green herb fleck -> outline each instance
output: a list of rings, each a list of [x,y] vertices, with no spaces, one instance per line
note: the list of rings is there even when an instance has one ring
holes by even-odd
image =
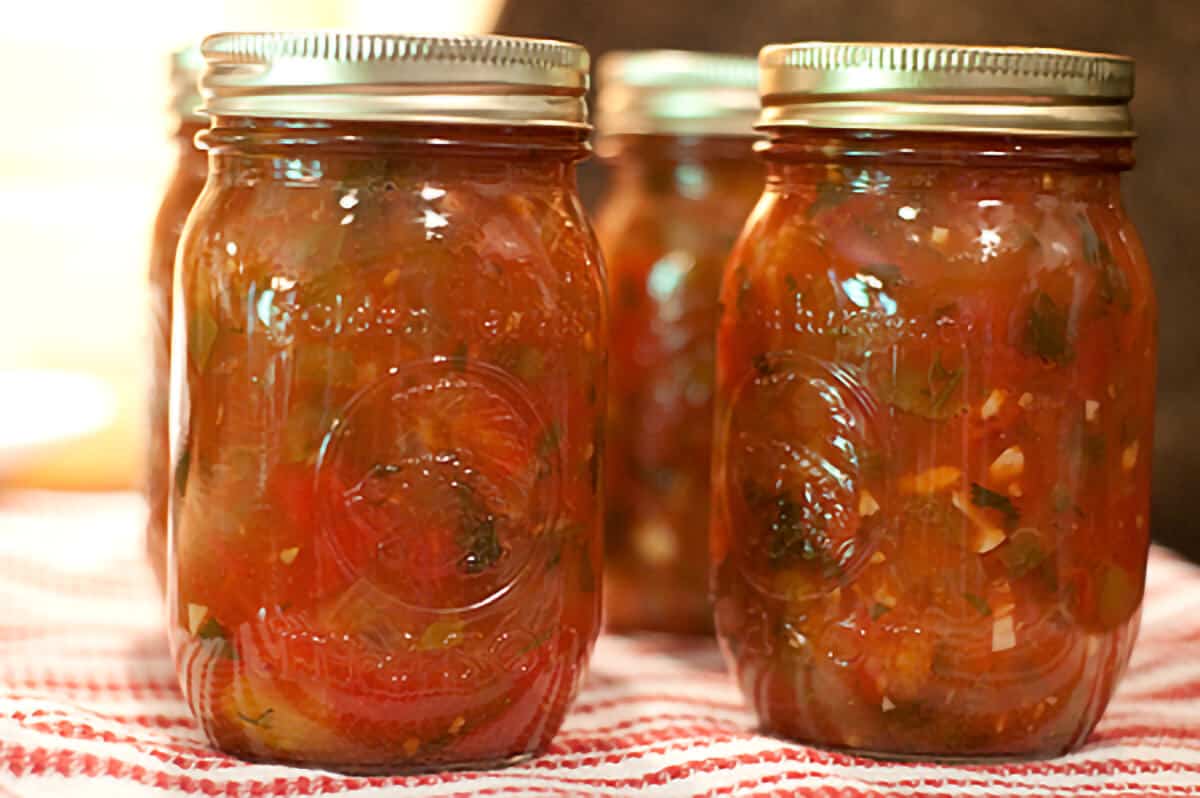
[[[450,361],[454,369],[461,372],[465,370],[468,362],[469,348],[465,341],[459,343],[451,356]]]
[[[1064,484],[1056,484],[1051,491],[1051,499],[1053,508],[1056,513],[1064,513],[1071,509],[1073,504],[1070,490]]]
[[[1072,356],[1069,338],[1068,316],[1047,293],[1038,290],[1031,304],[1029,312],[1026,333],[1026,350],[1047,362],[1062,365],[1070,361]]]
[[[552,629],[547,629],[537,635],[517,652],[518,657],[524,656],[541,647],[549,640],[553,637],[554,633]]]
[[[763,503],[769,510],[771,518],[768,528],[767,556],[772,566],[781,567],[798,561],[817,562],[824,571],[836,570],[839,566],[833,559],[831,553],[833,545],[823,526],[823,519],[817,514],[806,510],[805,506],[795,503],[786,494],[777,496]]]
[[[971,592],[964,592],[964,597],[981,616],[990,616],[992,611],[990,606],[985,599]]]
[[[959,388],[963,378],[963,369],[946,369],[939,352],[929,367],[923,371],[903,364],[893,372],[888,401],[902,411],[935,421],[945,420],[962,412],[965,406],[961,398],[954,400],[960,392]]]
[[[878,602],[874,602],[869,611],[871,620],[877,620],[887,613],[891,611],[891,607],[885,604]]]
[[[561,439],[561,435],[557,427],[554,423],[549,423],[545,428],[538,442],[537,451],[539,456],[544,459],[552,456],[559,448]]]
[[[809,219],[813,219],[821,213],[837,206],[846,200],[850,194],[837,185],[829,182],[823,181],[817,185],[815,199],[809,206],[806,214]]]
[[[792,297],[792,307],[797,314],[803,313],[804,292],[800,287],[798,280],[791,274],[787,274],[784,279],[785,285]]]
[[[1015,524],[1019,518],[1019,513],[1017,509],[1009,498],[976,483],[971,483],[971,502],[978,507],[997,510],[1001,512],[1008,524]]]
[[[959,385],[963,376],[962,368],[948,370],[943,366],[940,350],[936,355],[929,372],[929,382],[932,394],[930,409],[935,416],[943,411],[947,402]]]
[[[499,539],[497,528],[497,519],[486,507],[472,489],[465,485],[460,485],[459,494],[462,511],[463,526],[459,538],[459,544],[465,552],[459,563],[460,569],[468,574],[477,574],[495,565],[504,554],[504,549]]]
[[[514,358],[513,367],[514,374],[526,380],[535,380],[542,376],[545,364],[545,357],[540,350],[532,346],[520,345]]]
[[[189,474],[191,457],[190,452],[190,447],[185,447],[176,461],[174,473],[174,483],[175,495],[177,499],[182,499],[185,495]]]
[[[189,314],[187,339],[189,356],[197,369],[203,371],[219,331],[219,326],[210,311],[205,307],[201,306],[196,308]]]
[[[479,573],[495,564],[503,554],[503,549],[499,541],[494,519],[490,516],[475,523],[468,533],[467,551],[461,562],[461,566],[467,573],[474,574]]]
[[[228,636],[226,631],[222,624],[215,618],[210,616],[205,621],[197,630],[196,636],[201,639],[216,639],[227,640]]]
[[[236,713],[238,718],[244,722],[250,725],[265,729],[271,728],[271,720],[274,712],[273,708],[268,708],[257,716],[253,717],[248,716],[239,711]]]
[[[1102,299],[1109,304],[1115,304],[1127,311],[1131,306],[1131,298],[1127,278],[1116,262],[1107,244],[1101,240],[1086,215],[1079,215],[1076,220],[1080,229],[1085,260],[1099,270],[1099,292]]]
[[[1037,530],[1029,528],[1022,528],[1013,533],[998,551],[998,555],[1013,579],[1021,578],[1038,568],[1048,559]]]
[[[450,617],[434,621],[425,628],[416,646],[419,651],[431,651],[447,649],[456,647],[464,641],[464,623],[459,617]]]
[[[353,353],[350,349],[341,349],[313,343],[315,344],[296,347],[295,358],[295,378],[300,381],[324,387],[329,386],[352,387],[358,383],[358,372]]]
[[[218,642],[217,650],[222,657],[237,660],[237,652],[229,638],[227,631],[216,618],[209,616],[196,632],[196,637],[203,640],[212,640]]]

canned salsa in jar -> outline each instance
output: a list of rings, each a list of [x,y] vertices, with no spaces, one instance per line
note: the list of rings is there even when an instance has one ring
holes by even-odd
[[[172,444],[174,449],[169,634],[184,695],[214,745],[242,757],[363,771],[495,765],[531,755],[547,746],[579,686],[600,623],[601,491],[606,326],[603,276],[598,250],[577,196],[573,167],[586,153],[587,53],[575,45],[498,37],[435,38],[336,34],[231,34],[205,41],[210,179],[185,229],[176,306]]]
[[[197,113],[201,102],[196,83],[203,62],[198,49],[188,48],[174,53],[171,58],[171,111],[175,121],[174,140],[178,157],[156,217],[151,245],[148,283],[151,314],[151,363],[144,487],[148,508],[146,535],[147,554],[161,588],[166,580],[167,519],[170,462],[169,445],[169,354],[173,273],[177,246],[187,215],[205,183],[208,157],[194,145],[194,139],[206,123]]]
[[[765,48],[761,56],[768,185],[724,274],[719,334],[713,547],[718,631],[741,688],[767,730],[796,739],[887,756],[977,757],[1054,755],[1080,745],[1098,721],[1125,666],[1137,631],[1146,568],[1155,366],[1155,305],[1148,264],[1120,200],[1119,173],[1131,166],[1132,63],[1125,58],[1062,51],[917,45],[800,44]]]
[[[611,318],[605,596],[607,626],[619,630],[647,629],[681,633],[712,633],[712,611],[708,596],[708,514],[717,297],[723,265],[748,214],[761,193],[764,169],[752,149],[758,106],[756,62],[751,57],[672,51],[613,53],[601,59],[598,116],[599,150],[611,167],[611,185],[597,212],[596,225],[609,273]]]

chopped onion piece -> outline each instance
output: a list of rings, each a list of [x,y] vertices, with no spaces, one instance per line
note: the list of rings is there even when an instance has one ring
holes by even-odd
[[[993,462],[989,468],[989,473],[992,478],[998,481],[1006,482],[1018,477],[1023,473],[1024,465],[1024,454],[1020,447],[1014,445],[1004,450]]]
[[[867,517],[873,515],[879,511],[879,505],[873,496],[869,491],[863,490],[860,495],[858,511],[861,517]]]
[[[1012,615],[1005,616],[996,618],[993,623],[992,646],[992,651],[997,652],[1009,650],[1015,647],[1015,633]]]
[[[993,389],[981,408],[980,413],[981,417],[985,420],[995,417],[999,412],[1007,396],[1006,391],[999,389]]]
[[[1127,471],[1132,470],[1136,465],[1138,458],[1138,453],[1139,445],[1136,439],[1123,450],[1121,460],[1123,469]]]
[[[207,614],[208,610],[207,606],[192,603],[188,603],[188,625],[190,634],[195,636],[200,626]]]
[[[938,466],[916,474],[903,477],[900,481],[900,487],[902,491],[909,493],[931,494],[949,487],[959,482],[961,475],[961,470],[953,466]]]
[[[1006,540],[1006,535],[1004,531],[995,526],[971,504],[964,493],[957,490],[951,497],[952,504],[974,524],[975,528],[967,547],[974,553],[983,554],[993,550]]]

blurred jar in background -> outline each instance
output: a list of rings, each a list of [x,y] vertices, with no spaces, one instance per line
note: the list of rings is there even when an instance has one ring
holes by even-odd
[[[213,126],[199,138],[210,151],[210,178],[186,225],[180,251],[172,360],[172,480],[168,632],[184,696],[213,744],[247,758],[366,770],[500,765],[532,755],[550,743],[579,687],[601,622],[602,496],[606,307],[600,255],[577,194],[574,165],[588,154],[588,53],[574,44],[499,37],[420,37],[337,34],[226,34],[206,40],[205,97]]]
[[[611,328],[606,533],[606,610],[608,627],[618,630],[645,629],[684,633],[711,632],[712,618],[708,594],[708,505],[715,324],[721,268],[748,214],[762,190],[763,168],[752,150],[758,101],[756,61],[749,57],[675,51],[612,53],[599,61],[598,131],[600,152],[612,169],[610,187],[597,210],[596,223],[609,274]]]
[[[207,173],[207,155],[193,144],[196,134],[208,124],[199,113],[201,103],[197,83],[204,62],[196,47],[176,51],[171,58],[171,103],[177,159],[155,221],[150,253],[149,274],[151,369],[149,380],[147,441],[144,486],[148,507],[146,541],[149,558],[161,587],[165,581],[170,454],[168,438],[169,358],[174,260],[179,238],[188,213],[204,185]]]
[[[890,755],[961,757],[1054,756],[1081,745],[1101,716],[1127,663],[1139,625],[1149,541],[1150,454],[1155,393],[1156,299],[1138,235],[1121,204],[1120,174],[1131,167],[1133,62],[1118,56],[1017,48],[810,43],[766,48],[762,53],[768,187],[724,275],[718,354],[713,543],[718,634],[741,689],[768,731],[811,743]]]

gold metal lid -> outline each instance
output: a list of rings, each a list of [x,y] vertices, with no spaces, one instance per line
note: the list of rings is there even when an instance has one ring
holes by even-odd
[[[500,36],[422,36],[326,32],[224,33],[206,37],[201,48],[207,63],[200,85],[207,115],[429,122],[456,124],[557,126],[587,129],[588,52],[580,45],[556,41]]]
[[[204,60],[199,48],[194,45],[174,51],[170,58],[170,112],[181,122],[205,122],[204,118],[200,111],[202,104],[198,83],[200,75],[204,68]]]
[[[610,52],[598,60],[597,128],[601,135],[645,134],[755,136],[753,127],[759,111],[757,63],[753,57],[724,54],[667,50]]]
[[[1134,63],[1131,57],[1043,48],[917,44],[806,42],[766,46],[759,54],[762,109],[757,128],[807,127],[831,129],[924,131],[1071,137],[1131,138],[1134,134],[1128,103],[1134,91]]]

